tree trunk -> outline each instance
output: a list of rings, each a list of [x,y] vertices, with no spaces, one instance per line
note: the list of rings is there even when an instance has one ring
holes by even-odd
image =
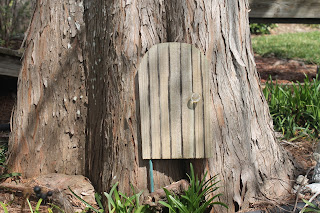
[[[220,199],[229,205],[228,213],[245,209],[256,202],[258,197],[265,199],[278,199],[288,194],[293,171],[293,164],[276,141],[267,103],[261,91],[258,75],[256,71],[251,44],[248,19],[249,4],[247,0],[189,1],[184,0],[174,1],[152,0],[103,2],[99,1],[85,0],[85,16],[87,39],[86,51],[88,55],[87,68],[88,84],[88,138],[86,150],[86,173],[95,186],[101,191],[108,191],[113,183],[120,181],[120,190],[129,192],[131,183],[139,190],[148,188],[148,160],[142,160],[141,153],[140,116],[137,86],[137,71],[143,55],[154,45],[158,43],[175,41],[193,44],[205,53],[210,62],[210,74],[213,118],[212,140],[214,141],[214,156],[206,160],[194,160],[198,173],[203,173],[206,169],[211,176],[218,174],[221,181],[223,195]],[[183,178],[188,167],[187,160],[154,160],[154,180],[156,189]]]
[[[21,172],[23,176],[30,177],[48,173],[56,172],[68,174],[84,174],[84,166],[85,127],[87,110],[86,105],[87,101],[82,47],[84,26],[82,1],[71,0],[67,1],[60,0],[56,1],[38,0],[25,41],[25,50],[22,69],[19,76],[18,84],[17,105],[14,111],[13,122],[13,131],[9,143],[9,167],[11,171]]]
[[[229,205],[229,213],[245,209],[258,201],[258,197],[266,199],[278,199],[288,194],[293,171],[292,162],[276,142],[267,104],[262,94],[251,48],[248,15],[249,6],[246,0],[189,1],[152,0],[103,2],[90,0],[85,0],[86,39],[82,32],[84,28],[82,17],[83,9],[81,1],[38,1],[31,25],[27,35],[23,67],[19,77],[18,96],[17,104],[13,118],[13,130],[9,146],[10,155],[9,162],[10,170],[20,172],[27,177],[37,176],[42,173],[59,172],[69,174],[80,174],[85,172],[99,191],[108,191],[113,183],[120,181],[120,190],[129,193],[131,182],[137,190],[147,191],[150,186],[148,172],[148,160],[142,160],[141,149],[140,116],[139,99],[137,72],[142,57],[155,44],[175,41],[193,44],[203,52],[210,61],[210,73],[212,109],[212,124],[213,158],[192,161],[199,175],[208,170],[210,176],[218,174],[223,186],[220,190],[224,195],[219,199]],[[155,190],[185,177],[188,167],[188,160],[154,160],[154,174]],[[87,124],[87,136],[85,144],[85,128]],[[84,53],[82,49],[85,39],[86,45]],[[218,212],[227,210],[216,207]]]

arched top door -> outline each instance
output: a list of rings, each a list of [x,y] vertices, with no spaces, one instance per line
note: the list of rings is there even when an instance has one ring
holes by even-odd
[[[205,158],[212,157],[212,152],[211,129],[209,73],[209,62],[202,52],[193,45],[182,43],[162,43],[154,46],[146,53],[141,62],[138,73],[139,77],[139,89],[142,143],[142,155],[143,159],[176,159]]]

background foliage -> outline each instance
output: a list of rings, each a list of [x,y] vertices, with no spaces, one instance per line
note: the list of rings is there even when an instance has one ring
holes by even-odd
[[[31,0],[1,0],[0,3],[0,46],[9,47],[11,46],[10,40],[11,41],[17,38],[21,39],[21,36],[23,39],[23,35],[27,28],[29,23],[29,19],[31,15],[32,8],[32,4]]]
[[[250,32],[253,34],[270,34],[270,30],[278,26],[275,24],[271,24],[267,23],[269,24],[257,23],[253,23],[251,24],[250,25]]]

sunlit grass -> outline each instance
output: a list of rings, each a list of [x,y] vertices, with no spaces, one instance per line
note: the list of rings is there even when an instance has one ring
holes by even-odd
[[[320,80],[318,76],[311,82],[306,78],[303,84],[293,84],[292,86],[275,84],[271,81],[267,82],[265,89],[263,91],[269,106],[271,117],[272,115],[275,130],[283,133],[284,137],[291,140],[298,139],[302,137],[319,138],[320,128]]]
[[[262,56],[273,56],[281,58],[294,59],[300,59],[308,63],[314,63],[320,65],[320,31],[312,31],[314,32],[290,33],[275,35],[271,35],[259,36],[252,38],[252,43],[254,52]]]

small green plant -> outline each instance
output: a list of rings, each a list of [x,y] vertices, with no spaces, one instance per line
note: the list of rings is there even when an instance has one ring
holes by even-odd
[[[112,212],[119,213],[138,213],[149,212],[149,206],[147,205],[140,205],[140,204],[139,200],[142,193],[142,191],[136,194],[134,191],[133,185],[132,187],[131,185],[134,195],[130,197],[120,192],[118,192],[117,187],[119,183],[117,182],[118,183],[114,184],[109,193],[104,192],[104,194],[107,198],[108,202],[108,208],[109,212],[114,213]],[[95,193],[95,198],[99,206],[99,209],[94,208],[94,207],[81,198],[72,191],[69,186],[69,189],[73,195],[77,198],[82,202],[87,205],[88,208],[98,213],[104,213],[105,211],[101,201],[101,195]]]
[[[164,206],[168,207],[170,213],[181,213],[179,212],[188,213],[200,213],[204,212],[209,207],[215,205],[221,205],[227,208],[229,207],[221,202],[214,202],[212,201],[223,194],[217,194],[211,197],[206,201],[206,197],[210,194],[216,191],[219,187],[215,186],[221,181],[216,181],[217,176],[212,177],[206,181],[207,171],[204,176],[200,181],[195,175],[193,167],[190,162],[190,169],[191,177],[187,173],[190,183],[189,188],[185,191],[184,195],[178,196],[171,193],[166,189],[164,188],[167,198],[168,202],[158,201]]]
[[[282,132],[285,138],[291,141],[304,137],[317,138],[319,137],[320,127],[320,81],[318,76],[310,82],[306,76],[304,84],[298,83],[291,86],[275,84],[273,83],[271,77],[269,82],[267,82],[263,92],[269,105],[270,113],[273,119],[274,127],[276,131]]]
[[[108,208],[109,212],[124,213],[129,213],[133,212],[137,213],[144,212],[148,212],[148,206],[146,205],[140,205],[139,200],[140,197],[142,193],[142,191],[136,194],[135,193],[133,188],[131,185],[134,195],[130,197],[129,197],[122,193],[117,191],[117,189],[118,181],[112,188],[109,193],[104,192],[104,193],[108,200]]]
[[[27,202],[31,213],[40,213],[39,209],[41,204],[43,200],[40,198],[37,203],[35,209],[36,210],[33,210],[32,206],[29,200],[28,198],[27,201]]]
[[[11,177],[17,177],[21,176],[21,173],[8,173],[6,174],[0,175],[0,180],[3,179],[5,179]]]
[[[275,24],[267,24],[257,23],[253,23],[251,24],[250,25],[250,32],[253,34],[270,34],[270,30],[275,28],[276,27],[278,26]]]
[[[2,202],[0,202],[0,204],[2,208],[5,213],[8,213],[7,204],[5,204]]]
[[[60,207],[52,203],[48,203],[49,206],[50,204],[51,208],[48,208],[48,212],[51,213],[53,212],[53,209],[57,209],[60,213],[65,213]]]

